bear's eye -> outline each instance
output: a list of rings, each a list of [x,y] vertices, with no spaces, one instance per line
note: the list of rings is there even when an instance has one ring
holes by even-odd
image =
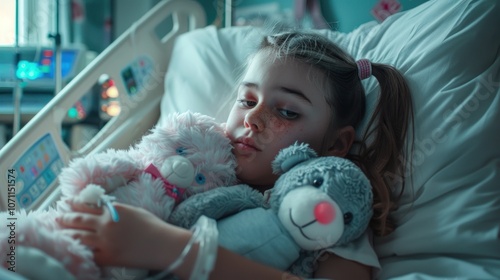
[[[179,155],[185,155],[186,153],[186,149],[183,147],[179,147],[176,149],[176,153]]]
[[[353,219],[353,214],[350,212],[348,212],[344,214],[344,224],[346,225],[351,223]]]
[[[323,183],[323,178],[316,178],[315,180],[314,178],[312,185],[315,187],[320,187]]]
[[[197,184],[201,185],[205,183],[206,181],[206,179],[204,175],[200,173],[196,175],[195,179],[197,183]]]

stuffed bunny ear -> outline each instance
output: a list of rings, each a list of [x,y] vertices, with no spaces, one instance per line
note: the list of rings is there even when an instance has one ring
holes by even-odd
[[[305,143],[299,143],[297,142],[292,145],[288,147],[281,150],[278,154],[275,159],[272,163],[273,173],[278,175],[286,172],[295,166],[300,163],[308,160],[317,157],[317,155],[315,151],[309,147],[309,145]]]

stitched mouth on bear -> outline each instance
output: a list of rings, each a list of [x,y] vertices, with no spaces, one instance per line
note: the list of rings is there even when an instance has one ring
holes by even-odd
[[[303,225],[302,226],[297,224],[294,220],[292,214],[292,210],[290,207],[289,212],[289,218],[292,224],[299,229],[300,233],[307,239],[312,241],[316,240],[309,237],[304,233],[303,228],[307,227],[308,226],[317,222],[317,220],[315,219]]]

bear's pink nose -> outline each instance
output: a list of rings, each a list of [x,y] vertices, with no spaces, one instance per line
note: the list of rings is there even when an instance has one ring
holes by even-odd
[[[314,211],[314,215],[317,221],[321,224],[327,224],[331,222],[335,219],[335,210],[333,206],[330,203],[326,202],[320,202],[315,206]]]

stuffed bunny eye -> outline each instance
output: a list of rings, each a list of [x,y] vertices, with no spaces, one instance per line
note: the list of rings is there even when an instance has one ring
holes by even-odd
[[[315,180],[314,178],[312,185],[315,187],[320,187],[323,183],[323,178],[316,178]]]
[[[183,147],[179,147],[176,149],[176,153],[179,155],[185,155],[186,153],[186,149]]]
[[[353,214],[350,212],[348,212],[344,214],[344,224],[346,224],[346,225],[351,223],[353,219]]]
[[[196,175],[195,179],[197,183],[198,184],[202,185],[203,184],[206,182],[206,179],[204,175],[199,173],[199,174]]]

